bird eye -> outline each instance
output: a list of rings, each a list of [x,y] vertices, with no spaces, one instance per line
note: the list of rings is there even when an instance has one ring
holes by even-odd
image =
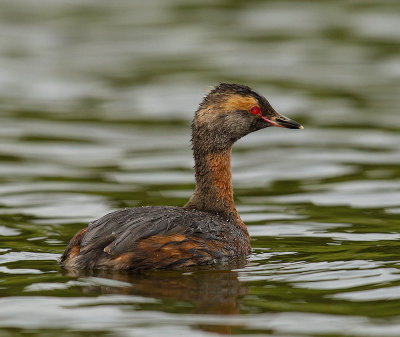
[[[250,113],[255,115],[260,114],[260,107],[258,106],[254,106],[250,109]]]

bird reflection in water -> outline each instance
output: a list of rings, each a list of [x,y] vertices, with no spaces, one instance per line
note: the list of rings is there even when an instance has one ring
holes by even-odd
[[[245,283],[239,281],[237,269],[244,267],[246,260],[233,261],[228,265],[218,265],[212,268],[208,267],[197,267],[185,270],[175,271],[148,271],[140,273],[112,272],[105,270],[94,271],[72,270],[65,271],[66,276],[84,278],[92,277],[105,279],[109,281],[119,281],[114,283],[101,282],[81,287],[82,293],[86,295],[103,295],[108,294],[131,295],[154,298],[162,301],[160,310],[170,312],[173,307],[163,301],[173,301],[180,302],[178,309],[181,314],[182,302],[186,305],[185,312],[192,314],[221,315],[234,315],[239,313],[238,304],[238,297],[248,294],[248,289]],[[231,325],[202,325],[197,327],[202,330],[227,334],[231,334]]]

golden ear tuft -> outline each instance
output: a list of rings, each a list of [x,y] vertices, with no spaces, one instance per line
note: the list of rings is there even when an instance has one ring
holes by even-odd
[[[243,110],[249,110],[254,106],[258,104],[257,100],[254,97],[250,96],[244,96],[236,94],[229,96],[223,105],[224,109],[228,111]]]

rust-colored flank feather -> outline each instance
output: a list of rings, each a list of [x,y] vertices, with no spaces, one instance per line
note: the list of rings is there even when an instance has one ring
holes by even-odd
[[[277,114],[265,98],[246,86],[235,84],[220,83],[203,100],[196,112],[192,125],[192,141],[195,166],[196,189],[187,204],[182,207],[160,206],[129,208],[110,213],[91,223],[72,238],[60,260],[61,265],[65,268],[80,269],[106,269],[139,271],[149,269],[181,269],[198,265],[209,265],[247,256],[251,251],[249,234],[235,207],[231,179],[230,157],[232,145],[240,138],[250,133],[273,125],[297,129],[303,128],[299,123]]]

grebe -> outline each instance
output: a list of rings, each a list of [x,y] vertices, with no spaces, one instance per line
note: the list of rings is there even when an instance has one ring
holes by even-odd
[[[275,126],[293,129],[304,129],[300,124],[277,113],[265,98],[247,86],[236,84],[220,83],[201,102],[192,123],[192,142],[196,187],[189,201],[183,207],[155,206],[123,209],[108,214],[90,223],[72,238],[61,258],[60,262],[63,267],[75,269],[106,269],[138,271],[148,269],[179,269],[196,265],[207,265],[247,256],[251,250],[249,234],[235,207],[231,179],[230,155],[232,146],[238,139],[252,132],[271,126]]]

